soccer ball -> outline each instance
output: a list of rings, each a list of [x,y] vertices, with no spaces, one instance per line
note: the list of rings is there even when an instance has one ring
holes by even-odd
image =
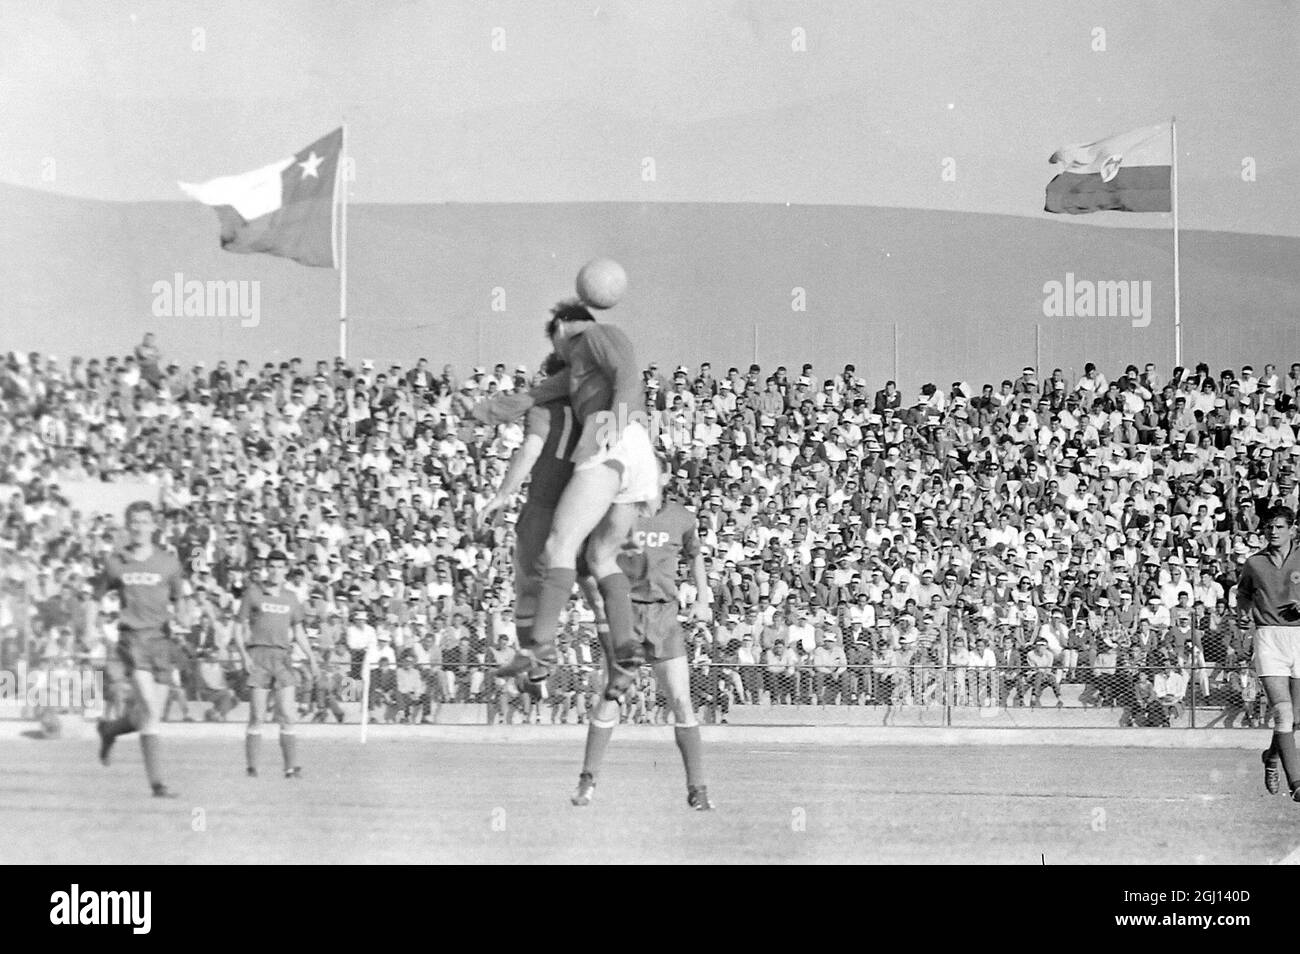
[[[579,297],[587,306],[598,309],[608,309],[617,304],[626,292],[628,282],[626,273],[621,265],[611,259],[597,258],[585,264],[577,275],[576,288]]]

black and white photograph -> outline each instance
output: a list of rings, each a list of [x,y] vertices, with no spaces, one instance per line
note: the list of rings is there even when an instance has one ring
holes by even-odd
[[[1300,865],[1300,74],[1300,3],[1082,0],[105,0],[95,3],[0,0],[0,864],[69,867],[332,865],[768,865],[1135,866],[1143,874],[1087,901],[1096,926],[1251,927],[1244,881],[1171,878],[1156,867]],[[66,878],[36,920],[148,933],[148,901]]]

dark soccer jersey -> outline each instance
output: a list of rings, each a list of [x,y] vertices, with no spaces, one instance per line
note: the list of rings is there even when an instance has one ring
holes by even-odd
[[[561,347],[568,366],[570,402],[582,427],[582,436],[574,457],[576,462],[586,461],[597,452],[602,430],[594,416],[621,405],[625,408],[623,419],[613,422],[620,427],[629,422],[631,413],[645,414],[644,395],[641,372],[636,363],[633,347],[626,334],[612,324],[578,323]]]
[[[656,515],[637,518],[625,548],[618,558],[619,565],[630,582],[632,599],[637,602],[665,602],[677,600],[677,584],[679,563],[684,559],[693,559],[700,550],[695,518],[677,502],[666,502]]]
[[[291,591],[282,588],[278,594],[272,594],[256,586],[251,586],[244,592],[237,618],[251,628],[246,645],[288,649],[291,645],[290,626],[303,621],[304,615],[301,603]]]
[[[175,553],[155,548],[148,558],[142,560],[136,559],[126,550],[114,552],[106,562],[103,584],[106,590],[115,590],[119,593],[122,606],[119,624],[122,629],[133,631],[161,631],[169,619],[169,603],[180,599],[183,594],[183,581],[181,564]]]
[[[544,443],[538,458],[532,467],[527,502],[531,506],[549,509],[555,509],[574,468],[571,457],[580,434],[571,406],[564,400],[550,402],[530,408],[526,416],[525,436],[540,436]]]
[[[1280,566],[1276,565],[1264,551],[1251,555],[1243,566],[1238,580],[1237,597],[1238,608],[1250,606],[1256,626],[1300,626],[1300,614],[1289,606],[1300,599],[1300,545],[1294,547]]]

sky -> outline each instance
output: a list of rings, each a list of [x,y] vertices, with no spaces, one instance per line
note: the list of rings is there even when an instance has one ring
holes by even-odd
[[[894,206],[1040,216],[1054,149],[1178,116],[1180,222],[1184,228],[1299,236],[1300,4],[1286,0],[1144,2],[816,0],[451,0],[396,2],[269,0],[178,2],[3,0],[0,17],[0,182],[111,201],[182,200],[175,183],[246,171],[291,154],[345,120],[357,175],[349,193],[353,202],[742,202]],[[1087,224],[1152,227],[1168,216],[1102,213]],[[1255,181],[1242,181],[1242,161],[1253,161]],[[653,159],[654,180],[644,178],[645,159]]]

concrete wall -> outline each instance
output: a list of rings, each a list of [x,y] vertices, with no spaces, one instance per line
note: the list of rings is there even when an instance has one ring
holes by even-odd
[[[600,253],[625,263],[633,283],[626,301],[608,316],[629,330],[645,362],[790,365],[811,361],[824,377],[851,361],[875,388],[894,375],[909,392],[925,381],[997,381],[1029,363],[1079,373],[1088,359],[1107,369],[1150,360],[1167,366],[1172,360],[1171,238],[1167,230],[1104,228],[1086,221],[859,207],[592,203],[541,205],[358,206],[349,210],[351,355],[385,361],[424,355],[436,364],[537,363],[544,351],[540,330],[548,306],[570,292],[578,264]],[[219,251],[213,211],[193,203],[116,204],[66,198],[0,185],[8,220],[0,234],[1,347],[69,354],[124,353],[148,330],[155,330],[166,356],[184,360],[245,357],[255,361],[333,356],[337,346],[337,275],[266,256],[236,256]],[[1300,239],[1221,233],[1183,233],[1184,361],[1207,360],[1215,367],[1300,360]],[[1043,315],[1044,284],[1069,274],[1092,281],[1151,280],[1154,304],[1151,326],[1137,329],[1125,318],[1048,318]],[[260,281],[262,323],[246,329],[234,318],[160,318],[153,315],[154,285],[179,273],[187,279]],[[794,288],[804,289],[807,311],[791,311]],[[504,293],[505,311],[492,311],[494,288]]]

